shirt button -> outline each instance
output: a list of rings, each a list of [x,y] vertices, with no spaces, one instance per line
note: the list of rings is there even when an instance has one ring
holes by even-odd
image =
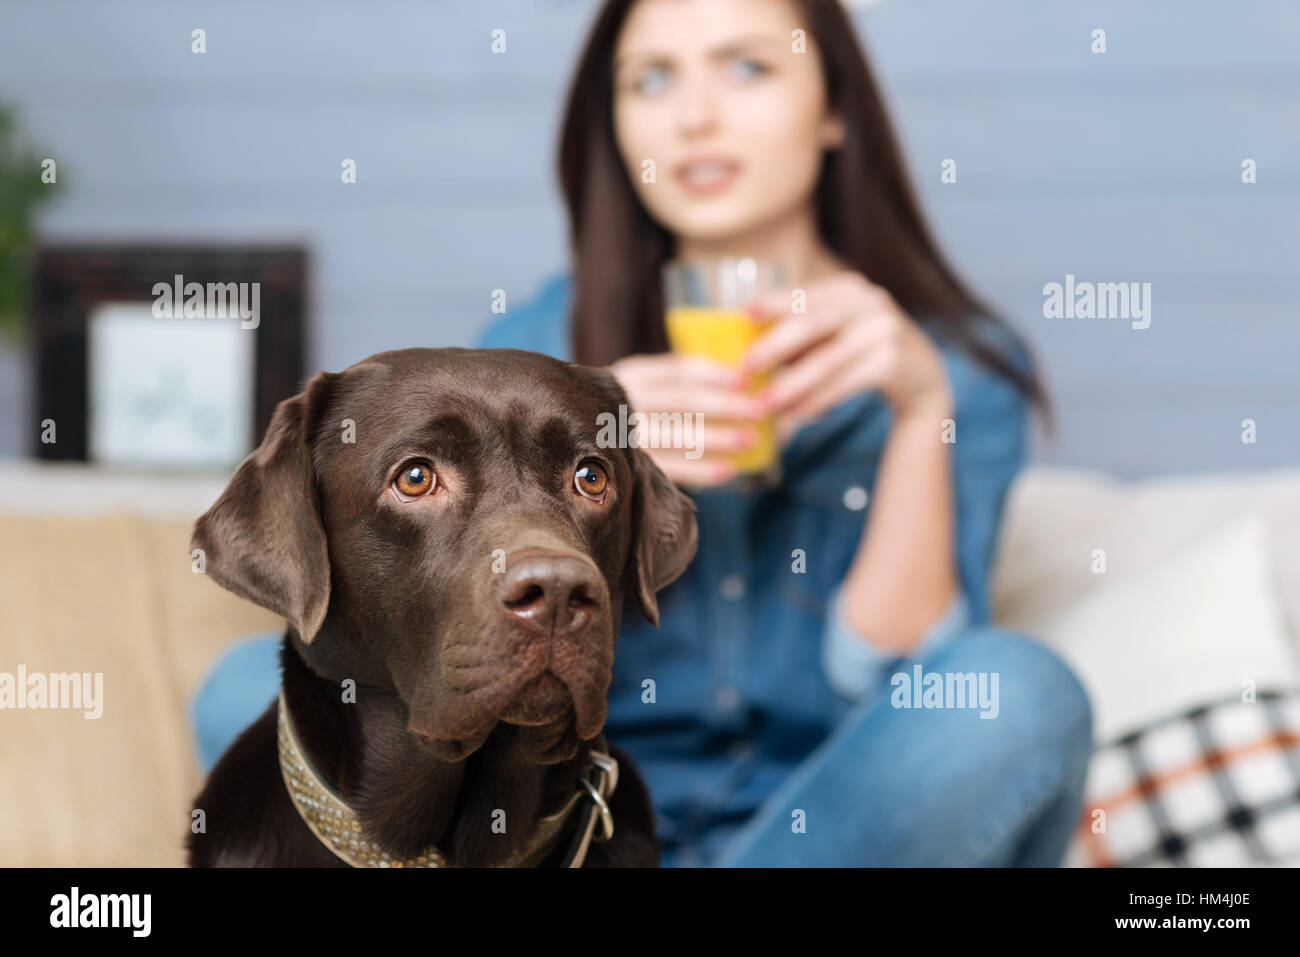
[[[853,511],[859,511],[866,507],[869,495],[866,489],[858,485],[854,485],[846,489],[843,496],[843,500],[845,507]]]
[[[730,574],[722,577],[719,588],[721,596],[727,601],[736,601],[743,597],[745,590],[745,581],[740,575]]]
[[[739,695],[735,688],[724,686],[715,691],[715,701],[717,706],[720,710],[727,711],[735,710],[739,703]]]

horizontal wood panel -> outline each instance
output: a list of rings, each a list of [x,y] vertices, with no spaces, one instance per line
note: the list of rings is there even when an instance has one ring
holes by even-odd
[[[233,71],[252,77],[330,77],[358,62],[378,77],[433,77],[485,71],[484,57],[494,57],[489,73],[548,74],[571,58],[597,4],[592,0],[438,0],[434,4],[401,0],[283,0],[271,6],[260,0],[230,0],[169,4],[143,0],[118,0],[110,5],[96,0],[20,0],[6,4],[8,22],[34,53],[67,43],[74,30],[90,39],[79,57],[50,62],[51,74],[115,77],[127,70],[135,75],[163,77],[194,73],[222,78]],[[1300,14],[1289,0],[1240,0],[1229,5],[1181,0],[1068,4],[1026,0],[1000,0],[997,4],[885,1],[856,16],[858,26],[879,72],[899,82],[915,77],[948,77],[967,83],[1006,75],[1074,77],[1080,74],[1155,73],[1192,67],[1201,73],[1294,69]],[[188,34],[196,26],[208,31],[208,54],[191,54]],[[508,54],[490,54],[490,31],[506,29]],[[1090,53],[1092,29],[1107,29],[1108,53]],[[22,71],[11,63],[0,76]]]
[[[268,186],[306,192],[339,183],[339,164],[345,156],[358,161],[359,184],[439,187],[453,177],[472,182],[551,179],[559,104],[549,97],[527,112],[515,103],[506,111],[480,102],[356,105],[315,102],[290,109],[276,103],[148,104],[125,95],[108,105],[81,104],[66,109],[34,104],[24,124],[32,139],[57,148],[87,186],[177,188],[229,183]],[[1038,200],[1053,191],[1090,196],[1245,196],[1251,192],[1294,197],[1300,192],[1300,91],[1290,101],[1267,104],[1247,95],[1155,104],[1167,114],[1153,124],[1148,110],[1134,104],[1113,111],[1101,100],[1081,100],[1053,112],[1012,96],[996,100],[996,119],[954,103],[898,106],[912,177],[938,200],[968,202],[986,198]],[[1241,183],[1241,162],[1255,160],[1257,184]],[[941,164],[956,161],[957,182],[941,184]]]
[[[1211,393],[1190,391],[1165,396],[1162,402],[1140,392],[1109,398],[1075,394],[1069,404],[1062,402],[1058,408],[1058,436],[1055,443],[1036,436],[1033,449],[1034,459],[1043,463],[1088,467],[1103,466],[1122,477],[1216,470],[1251,470],[1300,463],[1300,423],[1295,415],[1295,402],[1286,396],[1254,397],[1225,390]],[[1241,420],[1252,417],[1256,423],[1256,443],[1242,444]]]

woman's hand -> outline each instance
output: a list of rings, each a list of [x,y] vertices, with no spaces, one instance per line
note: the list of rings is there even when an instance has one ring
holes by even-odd
[[[768,386],[757,395],[777,417],[778,436],[783,443],[799,427],[859,391],[877,389],[892,408],[896,420],[921,413],[940,419],[951,414],[953,400],[942,355],[930,339],[897,304],[888,291],[855,272],[845,271],[807,285],[805,313],[791,313],[790,293],[784,290],[758,299],[751,307],[752,315],[776,317],[772,327],[752,345],[742,360],[741,370],[754,374],[774,369]]]
[[[745,392],[745,375],[706,358],[668,353],[628,356],[608,366],[628,394],[631,412],[641,413],[647,417],[640,444],[670,480],[680,485],[705,487],[723,484],[736,473],[726,453],[741,451],[757,439],[752,424],[763,417],[762,408]],[[690,428],[677,431],[665,420],[655,421],[655,413],[677,413]]]
[[[891,654],[906,654],[951,603],[958,590],[954,561],[954,519],[948,447],[940,441],[940,420],[953,415],[953,397],[941,351],[885,290],[850,270],[806,286],[806,313],[792,314],[788,290],[758,301],[760,314],[778,316],[772,328],[753,344],[741,361],[752,373],[772,369],[767,393],[778,418],[778,436],[783,436],[857,392],[874,388],[895,413],[871,492],[872,512],[857,553],[842,584],[845,621],[866,641]]]

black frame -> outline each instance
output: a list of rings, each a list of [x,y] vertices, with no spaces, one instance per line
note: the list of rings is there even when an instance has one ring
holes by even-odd
[[[44,245],[34,252],[32,295],[35,366],[31,453],[40,460],[88,460],[88,317],[95,306],[106,301],[154,301],[153,286],[181,274],[186,282],[260,282],[260,321],[255,334],[255,391],[252,430],[254,448],[261,442],[277,403],[299,391],[304,371],[307,253],[303,248],[290,246],[94,245]],[[41,443],[41,421],[53,418],[58,431],[56,443]]]

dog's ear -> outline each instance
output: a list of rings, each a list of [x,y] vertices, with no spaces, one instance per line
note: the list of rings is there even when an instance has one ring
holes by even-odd
[[[278,404],[261,445],[245,458],[218,499],[195,524],[190,548],[204,550],[207,573],[221,586],[288,619],[305,643],[311,642],[323,623],[330,597],[330,565],[311,453],[311,434],[338,374],[322,373],[315,376],[301,393]]]
[[[633,588],[642,611],[651,624],[658,626],[659,619],[656,593],[678,578],[694,558],[698,542],[695,502],[673,484],[645,451],[635,447],[628,452],[635,478],[634,500],[632,508],[633,542],[630,564],[634,579],[628,587]]]

